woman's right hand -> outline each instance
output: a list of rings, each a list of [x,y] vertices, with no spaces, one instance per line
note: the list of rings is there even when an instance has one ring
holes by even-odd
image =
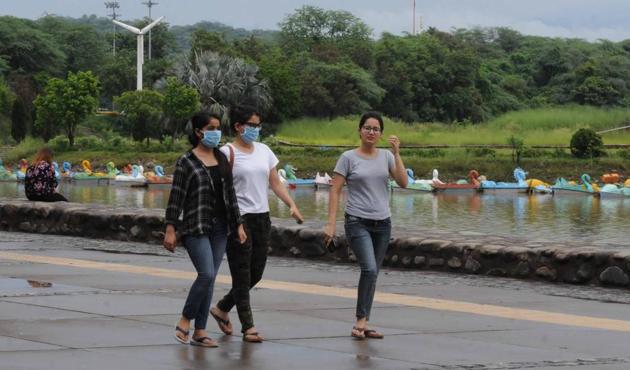
[[[327,244],[333,239],[336,231],[336,224],[334,223],[327,223],[325,227],[324,228],[324,243]]]
[[[166,249],[172,253],[174,253],[176,246],[177,241],[176,238],[176,234],[174,228],[170,225],[168,225],[165,234],[163,245]]]

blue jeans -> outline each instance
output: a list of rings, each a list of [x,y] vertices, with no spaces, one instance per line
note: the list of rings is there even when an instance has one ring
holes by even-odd
[[[185,247],[198,274],[189,292],[182,314],[185,318],[195,321],[194,325],[196,330],[203,330],[206,328],[215,280],[217,274],[226,249],[227,239],[227,228],[225,222],[219,220],[214,226],[210,235],[191,235],[184,238]]]
[[[361,273],[358,288],[358,295],[356,313],[357,319],[365,318],[369,320],[370,314],[375,292],[377,277],[388,247],[391,234],[391,222],[390,218],[382,220],[374,220],[366,219],[346,214],[345,219],[345,230],[346,238],[360,265],[361,269]]]

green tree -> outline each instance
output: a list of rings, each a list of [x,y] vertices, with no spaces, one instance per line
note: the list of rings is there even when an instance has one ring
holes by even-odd
[[[260,68],[260,76],[268,81],[270,93],[273,100],[273,105],[269,113],[265,119],[266,121],[279,122],[285,119],[298,117],[301,112],[301,93],[302,87],[301,80],[298,76],[298,63],[296,59],[284,55],[279,48],[275,48],[264,54],[258,64]]]
[[[50,15],[40,18],[37,22],[39,27],[52,37],[58,47],[65,54],[65,70],[74,72],[90,70],[95,71],[99,69],[106,51],[107,45],[102,37],[93,26],[78,23],[75,21],[55,16]]]
[[[572,155],[578,158],[593,158],[601,156],[605,154],[603,143],[601,136],[591,129],[584,128],[579,130],[571,137],[570,148]]]
[[[175,77],[169,77],[166,81],[164,92],[164,105],[163,110],[167,120],[166,130],[174,139],[180,131],[185,125],[187,121],[200,107],[199,95],[195,89],[184,84]]]
[[[336,116],[347,114],[359,113],[376,107],[380,103],[385,91],[375,83],[371,75],[364,70],[350,63],[330,65],[312,60],[303,71],[302,98],[304,113],[314,116],[322,116],[327,117],[331,120]]]
[[[372,31],[370,27],[358,18],[347,11],[326,10],[312,6],[304,6],[288,16],[280,23],[281,33],[281,38],[284,48],[291,53],[298,52],[313,52],[318,59],[328,62],[337,62],[342,61],[335,56],[345,56],[351,59],[355,64],[367,69],[371,68],[373,64],[371,38]]]
[[[516,137],[512,135],[507,141],[512,150],[512,158],[513,162],[517,165],[520,165],[520,161],[524,147],[524,141],[522,138]]]
[[[36,127],[44,132],[44,139],[48,141],[60,126],[64,128],[69,141],[70,148],[74,146],[77,125],[94,112],[98,104],[99,88],[99,80],[90,72],[82,72],[74,73],[70,72],[66,80],[55,78],[49,80],[44,90],[44,94],[39,96],[35,101],[36,113]]]
[[[164,96],[157,91],[149,90],[143,90],[141,91],[129,91],[114,99],[114,104],[121,113],[121,115],[133,139],[137,141],[141,141],[146,140],[148,146],[151,138],[161,138],[162,134],[160,121],[163,114],[164,100]]]
[[[0,57],[3,61],[1,64],[10,66],[10,70],[20,71],[28,74],[41,71],[45,71],[53,75],[59,75],[63,71],[65,56],[49,33],[39,29],[35,22],[8,16],[4,16],[0,18]]]
[[[21,98],[17,98],[13,104],[11,116],[11,135],[14,140],[18,143],[25,139],[27,132],[28,118],[25,106]]]
[[[98,77],[101,82],[103,98],[107,106],[113,102],[113,97],[118,96],[127,91],[136,89],[136,53],[125,50],[118,52],[116,56],[108,55],[103,60]]]

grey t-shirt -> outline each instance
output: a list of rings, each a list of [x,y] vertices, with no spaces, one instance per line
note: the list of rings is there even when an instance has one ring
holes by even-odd
[[[393,155],[390,151],[378,149],[377,155],[372,159],[368,159],[360,156],[356,149],[344,152],[339,159],[333,172],[340,174],[345,177],[348,188],[348,196],[346,206],[346,213],[353,216],[375,220],[382,220],[388,218],[391,214],[389,206],[389,200],[390,196],[388,183],[390,171],[393,171],[395,164],[395,160]]]

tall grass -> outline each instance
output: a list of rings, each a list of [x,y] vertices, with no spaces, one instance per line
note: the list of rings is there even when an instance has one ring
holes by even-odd
[[[630,110],[621,108],[609,109],[581,106],[568,106],[570,107],[532,109],[508,113],[489,122],[475,125],[424,123],[407,124],[387,119],[385,121],[385,131],[383,145],[388,134],[397,134],[404,144],[439,144],[454,145],[477,144],[506,144],[509,137],[516,136],[523,139],[526,146],[537,145],[568,145],[572,135],[578,128],[589,127],[598,131],[630,124]],[[277,139],[303,144],[338,145],[349,145],[358,143],[357,133],[358,117],[337,118],[332,121],[309,118],[301,119],[283,124],[277,134]],[[602,135],[605,144],[630,144],[630,129]]]

